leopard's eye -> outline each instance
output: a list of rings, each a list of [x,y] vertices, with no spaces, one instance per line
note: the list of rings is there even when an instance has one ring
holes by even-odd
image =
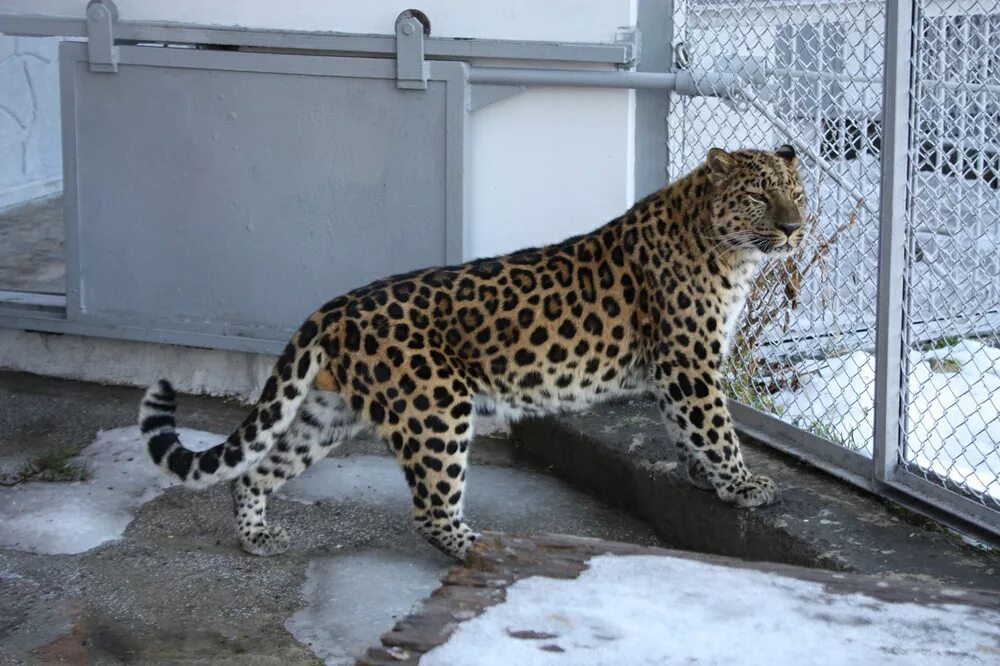
[[[807,201],[806,195],[804,191],[799,191],[793,194],[793,198],[794,202],[801,207],[806,205]]]
[[[748,202],[758,205],[767,205],[767,200],[762,193],[747,193],[746,198]]]

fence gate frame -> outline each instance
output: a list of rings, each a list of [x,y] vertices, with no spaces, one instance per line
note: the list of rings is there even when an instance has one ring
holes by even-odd
[[[871,457],[821,437],[778,416],[730,399],[730,408],[738,430],[771,447],[805,461],[837,477],[929,517],[1000,549],[1000,512],[911,471],[906,465],[907,371],[907,277],[909,265],[905,251],[913,233],[907,226],[910,178],[916,169],[913,120],[915,113],[916,0],[884,0],[884,8],[885,32],[883,44],[882,121],[877,214],[877,279],[874,330],[874,428],[871,440]],[[752,58],[734,58],[734,69],[741,69],[746,88],[732,87],[740,103],[766,117],[774,130],[786,136],[841,188],[850,189],[851,184],[839,180],[820,154],[795,139],[785,120],[769,112],[753,88],[763,88],[767,75],[784,74],[849,80],[848,75],[777,70]],[[731,0],[680,0],[674,4],[708,13],[730,30],[735,23],[725,23],[709,10],[744,9]],[[687,45],[673,37],[679,65],[687,66]],[[695,82],[729,75],[729,71],[695,74]],[[795,1],[767,3],[772,11],[776,6],[803,11]],[[822,3],[801,3],[816,8],[820,20],[826,20]],[[698,27],[710,33],[717,25],[708,22]],[[683,24],[691,20],[683,13],[677,22]]]

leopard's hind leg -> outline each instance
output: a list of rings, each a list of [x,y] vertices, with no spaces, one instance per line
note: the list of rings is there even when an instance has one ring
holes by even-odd
[[[458,559],[464,559],[467,550],[480,536],[465,523],[463,516],[468,450],[472,437],[472,419],[473,403],[470,395],[458,395],[443,408],[441,399],[433,404],[423,396],[417,395],[412,402],[417,409],[393,426],[386,425],[378,429],[391,447],[403,468],[406,480],[412,494],[413,510],[412,518],[416,529],[427,541],[446,554]]]
[[[338,394],[313,388],[306,397],[291,426],[277,441],[267,456],[240,478],[233,481],[232,488],[237,534],[241,547],[250,554],[265,556],[282,553],[288,548],[288,537],[283,527],[266,522],[267,497],[290,479],[304,471],[312,462],[325,456],[358,428],[351,411]]]

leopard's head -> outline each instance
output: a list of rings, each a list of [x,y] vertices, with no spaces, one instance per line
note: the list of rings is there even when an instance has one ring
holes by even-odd
[[[784,144],[775,151],[741,150],[730,152],[716,148],[709,149],[707,160],[708,175],[713,187],[713,214],[711,235],[716,247],[775,256],[787,255],[797,247],[804,235],[804,223],[807,200],[797,166],[798,161],[794,148]]]

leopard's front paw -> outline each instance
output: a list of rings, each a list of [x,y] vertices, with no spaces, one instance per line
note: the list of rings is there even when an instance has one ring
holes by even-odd
[[[734,483],[718,490],[719,497],[725,501],[742,508],[749,508],[769,505],[774,503],[778,500],[780,493],[774,481],[764,475],[753,475],[740,483]]]
[[[687,473],[689,481],[698,488],[704,490],[715,490],[714,485],[710,479],[707,472],[702,464],[692,459],[687,461]]]

